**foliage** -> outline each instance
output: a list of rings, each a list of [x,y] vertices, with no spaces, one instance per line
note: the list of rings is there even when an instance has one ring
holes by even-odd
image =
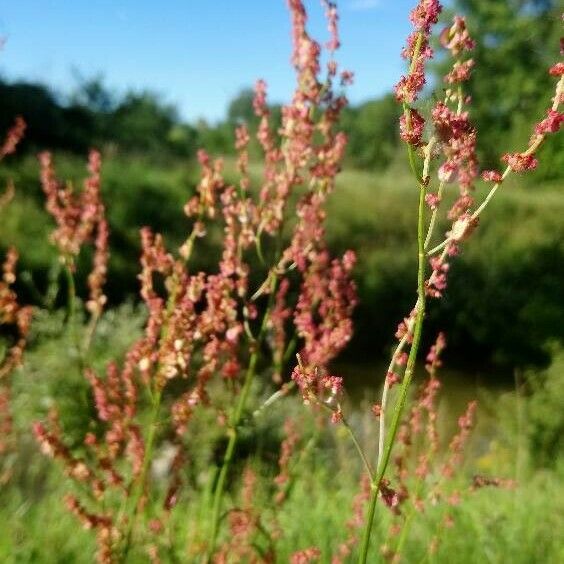
[[[564,450],[564,415],[561,408],[564,395],[564,380],[562,376],[564,368],[564,354],[561,349],[556,349],[551,364],[545,371],[540,373],[530,372],[526,380],[531,390],[531,396],[527,399],[526,410],[527,432],[530,443],[530,450],[533,454],[533,463],[542,466],[554,466],[558,464]]]
[[[389,94],[379,99],[366,102],[356,107],[350,108],[344,112],[342,120],[342,127],[349,139],[347,150],[347,160],[354,167],[362,169],[383,169],[389,166],[398,151],[399,139],[397,131],[398,109],[393,95]]]
[[[464,17],[454,17],[439,37],[451,57],[446,90],[430,104],[423,96],[433,30],[443,6],[436,0],[421,0],[409,15],[413,28],[402,53],[408,68],[394,88],[400,107],[399,136],[406,146],[410,173],[396,219],[397,243],[376,257],[389,260],[381,276],[367,260],[365,279],[390,297],[394,268],[406,278],[401,315],[378,402],[370,388],[368,399],[355,406],[333,364],[351,339],[357,294],[352,274],[357,258],[334,233],[351,227],[335,213],[333,243],[328,236],[330,202],[345,155],[346,136],[337,129],[351,73],[340,72],[334,56],[340,45],[337,4],[323,0],[330,37],[324,48],[309,34],[303,1],[289,0],[296,85],[291,101],[275,111],[267,103],[265,81],[257,81],[252,98],[244,91],[229,110],[237,159],[228,166],[199,149],[197,180],[184,168],[171,186],[171,204],[183,208],[171,244],[147,225],[140,230],[140,305],[107,309],[110,241],[103,191],[102,154],[91,148],[85,173],[76,173],[74,159],[62,159],[75,177],[63,183],[51,153],[39,153],[39,183],[51,222],[40,243],[54,246],[52,265],[34,248],[42,279],[16,271],[18,253],[10,247],[3,261],[0,300],[3,351],[0,362],[1,498],[10,531],[0,548],[22,560],[42,558],[36,542],[62,539],[69,522],[40,533],[35,529],[56,496],[96,542],[86,546],[102,564],[131,561],[273,562],[281,559],[297,564],[331,559],[331,563],[411,560],[508,558],[531,561],[562,556],[560,537],[543,539],[559,526],[561,457],[558,372],[561,358],[540,378],[528,375],[529,395],[499,398],[499,406],[516,403],[516,428],[500,417],[490,422],[500,429],[474,436],[478,403],[473,400],[445,421],[439,376],[446,340],[441,331],[424,357],[425,376],[415,392],[425,339],[435,300],[449,308],[451,266],[463,264],[459,306],[449,314],[466,349],[464,330],[480,301],[500,302],[502,335],[497,342],[477,322],[476,346],[498,351],[501,362],[521,337],[503,308],[530,299],[517,315],[522,324],[546,321],[547,327],[535,334],[538,346],[520,351],[519,363],[542,353],[548,336],[561,332],[561,314],[551,312],[543,293],[561,287],[549,276],[537,282],[546,262],[560,256],[558,209],[545,213],[538,225],[555,224],[548,234],[529,230],[506,246],[508,264],[498,250],[507,221],[485,223],[497,194],[511,188],[510,178],[537,168],[542,146],[564,124],[564,62],[549,68],[556,85],[551,104],[519,151],[497,155],[504,168],[480,171],[477,159],[477,131],[469,115],[465,88],[476,62],[470,57],[475,45]],[[144,137],[157,129],[169,130],[181,153],[190,143],[173,110],[146,93],[116,100],[93,82],[73,102],[93,113],[100,140],[115,119],[113,137],[125,146],[167,161],[174,151]],[[143,206],[114,207],[122,239],[135,245],[132,229],[140,221],[154,218],[166,230],[175,210],[161,209],[152,182],[143,187],[144,163],[137,168]],[[39,189],[31,187],[18,202],[5,231],[13,237],[29,238],[27,210],[38,211]],[[537,284],[539,294],[520,293],[505,302],[507,292],[488,287],[487,275],[494,263],[502,265],[502,275]],[[0,148],[0,159],[13,153],[27,126],[18,116]],[[466,271],[460,255],[470,238],[483,244],[474,251],[475,270]],[[391,121],[392,112],[384,101],[364,109]],[[515,219],[514,202],[525,197],[516,190],[500,209]],[[30,423],[41,453],[55,460],[59,473],[45,464],[31,442]],[[528,519],[555,507],[554,518],[531,525]],[[24,283],[40,307],[21,306]],[[367,231],[373,220],[362,207],[354,216]],[[78,545],[64,542],[63,558],[76,558]],[[14,188],[11,180],[0,206],[12,205]],[[557,460],[550,472],[537,472],[548,456]],[[311,528],[295,520],[296,513],[312,520]],[[31,523],[31,540],[20,519],[23,514]],[[463,288],[470,280],[480,289],[475,294]],[[391,171],[389,183],[397,191],[398,175]],[[106,156],[115,156],[117,147],[106,144]],[[250,155],[258,155],[263,163],[253,168]],[[475,195],[482,178],[486,195]],[[309,504],[312,493],[324,501]],[[515,249],[528,260],[515,260]],[[506,491],[523,487],[510,498]]]
[[[564,296],[559,269],[564,262],[562,215],[564,211],[559,185],[546,183],[532,191],[525,180],[517,179],[508,182],[494,203],[496,218],[485,217],[475,235],[476,248],[488,249],[485,256],[470,246],[453,271],[446,298],[430,316],[431,334],[443,329],[449,336],[448,360],[458,365],[494,363],[510,371],[513,366],[543,365],[549,360],[545,344],[548,340],[563,341]],[[334,252],[344,253],[346,242],[358,250],[360,259],[355,271],[360,300],[355,316],[358,328],[351,344],[351,357],[379,360],[389,348],[391,331],[408,304],[411,291],[409,273],[413,263],[412,250],[405,242],[409,235],[414,195],[408,176],[395,165],[390,171],[378,175],[347,169],[338,178],[338,189],[329,205],[328,220],[329,245]],[[196,166],[179,163],[167,167],[143,158],[114,156],[105,158],[102,170],[102,192],[107,202],[113,250],[110,260],[107,293],[113,305],[135,296],[138,288],[136,260],[140,252],[138,231],[143,224],[166,233],[167,242],[180,245],[187,225],[182,212],[182,204],[193,192],[197,182]],[[50,226],[45,214],[38,184],[38,163],[31,157],[3,167],[0,178],[13,178],[18,187],[16,196],[0,227],[0,240],[20,248],[22,270],[29,271],[41,293],[47,288],[50,269],[57,259],[47,240]],[[82,162],[69,154],[55,154],[55,161],[63,176],[78,180],[82,173]],[[203,242],[206,250],[195,257],[198,270],[209,268],[219,251],[218,241]],[[34,288],[21,280],[19,289],[27,299],[38,303]],[[233,179],[234,162],[226,159],[226,174]],[[260,178],[261,168],[255,165],[250,168],[253,180]],[[518,315],[520,322],[507,327],[506,318]],[[78,271],[78,288],[85,288],[85,279]],[[449,192],[445,197],[450,203],[454,198]]]

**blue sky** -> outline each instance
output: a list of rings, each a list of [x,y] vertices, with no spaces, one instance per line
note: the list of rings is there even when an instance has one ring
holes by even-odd
[[[227,104],[240,89],[253,84],[258,77],[268,82],[271,100],[280,102],[289,98],[294,78],[289,62],[291,46],[289,19],[285,0],[0,0],[0,35],[7,39],[0,57],[0,74],[9,79],[22,78],[42,81],[65,93],[76,84],[71,69],[75,68],[86,78],[102,73],[108,86],[119,92],[129,88],[153,90],[160,93],[166,101],[176,104],[185,120],[194,120],[200,117],[213,121],[223,117]],[[355,72],[355,84],[347,91],[353,104],[390,90],[404,69],[399,53],[409,29],[408,13],[416,0],[340,0],[342,48],[339,57],[341,63]],[[311,30],[318,38],[326,39],[327,33],[319,0],[305,0],[310,14]]]

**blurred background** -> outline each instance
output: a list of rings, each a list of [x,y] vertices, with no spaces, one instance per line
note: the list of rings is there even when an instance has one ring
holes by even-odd
[[[258,125],[252,109],[252,87],[258,77],[267,80],[274,119],[292,92],[290,25],[284,1],[172,0],[166,3],[125,0],[114,1],[0,0],[0,34],[5,40],[0,56],[0,131],[7,131],[17,114],[23,116],[28,126],[23,144],[0,167],[0,186],[13,179],[17,196],[0,217],[0,257],[11,244],[20,251],[18,291],[22,302],[39,305],[22,378],[15,379],[14,412],[22,430],[55,403],[60,406],[66,431],[79,443],[91,416],[86,384],[74,367],[69,336],[64,327],[63,297],[49,292],[57,275],[57,255],[48,238],[53,226],[44,209],[37,154],[45,149],[53,152],[58,175],[81,186],[89,147],[101,149],[103,160],[102,188],[110,225],[111,260],[107,289],[110,305],[92,349],[92,364],[99,369],[111,358],[120,356],[142,328],[144,314],[138,306],[139,230],[144,224],[163,234],[170,248],[183,243],[190,225],[182,210],[198,183],[197,149],[225,158],[227,175],[235,180],[234,127],[243,122]],[[444,331],[449,345],[444,356],[442,408],[446,428],[456,428],[456,418],[469,399],[479,397],[481,421],[475,447],[477,469],[521,475],[524,467],[540,470],[563,468],[564,403],[564,135],[553,135],[539,153],[540,166],[532,173],[506,181],[480,222],[479,229],[453,263],[444,299],[431,303],[423,346],[430,346],[439,331]],[[340,122],[349,139],[345,164],[329,206],[328,237],[335,254],[352,247],[359,257],[356,276],[360,296],[353,342],[334,367],[344,377],[354,406],[359,406],[380,387],[397,325],[414,303],[416,262],[415,227],[417,196],[398,135],[399,108],[391,92],[405,66],[399,55],[410,27],[407,14],[415,2],[404,0],[343,0],[340,4],[342,49],[338,61],[355,73],[355,84],[346,90],[350,103]],[[533,127],[550,105],[555,82],[546,70],[558,60],[564,4],[558,0],[452,0],[442,22],[454,11],[465,14],[477,47],[473,55],[476,65],[469,88],[482,168],[497,168],[502,153],[525,149]],[[11,522],[15,537],[25,539],[26,499],[56,489],[43,466],[28,466],[36,447],[27,441],[18,456],[20,493],[9,499],[19,513],[0,513],[0,530]],[[521,495],[537,500],[529,515],[506,510],[500,522],[485,521],[482,532],[505,523],[508,540],[527,530],[526,519],[542,520],[549,502],[562,503],[561,481],[542,477]],[[537,549],[559,527],[548,524],[530,544],[531,553],[502,551],[507,561],[532,562]],[[328,33],[318,0],[307,1],[313,35],[323,39]],[[441,91],[445,64],[439,55],[433,65],[425,106],[433,104],[433,91]],[[36,561],[44,513],[35,513],[38,528],[19,561]],[[251,174],[257,186],[261,179],[260,149],[251,142]],[[195,256],[194,268],[214,268],[213,252]],[[84,295],[91,256],[78,271],[79,294]],[[477,184],[476,200],[485,197],[487,187]],[[68,522],[60,527],[60,539],[66,535]]]
[[[52,226],[43,209],[36,154],[44,149],[53,150],[60,177],[81,181],[88,147],[101,148],[104,157],[103,189],[110,219],[112,255],[108,291],[113,306],[136,298],[140,226],[150,225],[174,244],[183,240],[188,226],[182,210],[199,177],[194,155],[199,147],[226,158],[227,168],[233,169],[234,127],[242,121],[256,127],[252,106],[252,85],[258,77],[269,82],[274,117],[279,115],[280,103],[291,94],[289,24],[284,1],[246,2],[235,9],[231,2],[171,2],[165,11],[153,3],[128,1],[66,4],[28,0],[17,3],[0,2],[0,33],[6,38],[0,61],[0,129],[7,130],[16,115],[22,115],[29,126],[22,147],[0,172],[2,182],[14,178],[18,197],[0,226],[0,246],[14,244],[22,251],[21,266],[28,273],[23,291],[28,301],[45,287],[55,254],[46,236]],[[346,92],[351,101],[340,125],[349,138],[345,167],[330,208],[329,235],[336,253],[350,246],[360,255],[357,277],[361,297],[355,340],[348,353],[369,363],[388,354],[396,324],[413,302],[414,226],[414,193],[397,133],[398,107],[390,93],[404,66],[399,54],[408,29],[409,1],[348,0],[341,3],[342,62],[355,72],[355,84]],[[486,384],[513,375],[513,369],[548,365],[552,348],[564,337],[564,304],[563,215],[564,136],[554,136],[541,151],[538,171],[507,183],[453,270],[446,298],[432,306],[427,333],[431,341],[439,329],[449,335],[448,366],[483,371]],[[549,104],[554,82],[545,70],[558,59],[558,42],[562,27],[559,2],[548,0],[458,0],[449,7],[465,13],[478,46],[474,54],[476,69],[471,81],[472,117],[478,127],[481,166],[498,167],[500,154],[525,147],[533,126]],[[326,36],[323,13],[317,2],[308,3],[314,35]],[[434,65],[434,88],[441,89],[444,67],[439,59]],[[260,178],[258,146],[252,146],[255,177]],[[478,186],[476,198],[483,197],[485,186]]]

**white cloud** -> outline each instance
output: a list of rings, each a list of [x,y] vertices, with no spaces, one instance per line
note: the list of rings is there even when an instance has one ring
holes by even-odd
[[[373,9],[379,7],[381,3],[381,0],[351,0],[348,5],[349,9],[357,11],[364,11]]]

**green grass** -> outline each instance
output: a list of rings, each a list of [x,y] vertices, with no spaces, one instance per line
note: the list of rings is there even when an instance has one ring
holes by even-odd
[[[561,354],[555,354],[555,364],[549,371],[537,377],[543,385],[530,398],[510,391],[488,391],[481,386],[469,395],[478,395],[481,405],[476,429],[466,449],[466,457],[456,479],[445,491],[459,491],[463,502],[453,507],[429,502],[436,478],[426,483],[426,511],[416,514],[402,553],[404,562],[421,562],[436,532],[441,540],[432,562],[491,563],[513,562],[526,564],[562,561],[564,541],[564,461],[561,448],[543,439],[561,434]],[[65,478],[59,464],[43,457],[30,435],[30,422],[43,418],[51,405],[58,404],[68,444],[78,447],[92,417],[92,405],[86,384],[75,365],[77,360],[62,315],[39,315],[24,366],[14,374],[14,414],[18,434],[17,449],[4,461],[12,476],[0,489],[0,561],[23,563],[92,562],[95,548],[92,532],[83,529],[64,507],[61,498],[74,488]],[[245,466],[251,466],[259,477],[252,503],[266,529],[281,531],[275,542],[277,562],[287,562],[294,551],[314,545],[322,549],[322,562],[329,562],[349,533],[346,525],[352,515],[351,501],[357,492],[361,465],[345,431],[336,425],[319,425],[317,416],[294,395],[274,404],[257,420],[246,419],[227,495],[229,505],[240,505],[240,477]],[[186,437],[187,459],[183,472],[185,487],[168,526],[174,542],[167,547],[167,536],[141,540],[132,553],[129,562],[146,562],[146,543],[162,542],[164,562],[198,562],[196,554],[209,524],[210,506],[206,494],[223,440],[214,411],[197,412]],[[110,358],[120,359],[140,329],[143,315],[128,305],[105,315],[87,362],[101,371]],[[295,419],[302,436],[293,461],[293,479],[286,501],[279,509],[273,501],[282,423],[287,416]],[[350,420],[366,450],[374,456],[377,424],[368,407],[378,394],[373,388],[364,399],[347,402]],[[442,390],[439,405],[440,457],[446,456],[447,445],[456,428],[456,419],[463,407],[451,383]],[[370,561],[379,562],[381,545],[395,546],[399,539],[389,533],[392,512],[379,504]],[[471,480],[475,474],[519,480],[516,489],[486,488],[471,493]],[[270,384],[261,377],[254,387],[248,415],[271,393]],[[211,389],[216,406],[229,400],[229,391],[218,384]],[[453,526],[445,529],[442,525],[446,513],[453,517]],[[156,491],[162,494],[166,484],[156,479]],[[167,442],[162,438],[156,453],[159,458]],[[158,501],[153,499],[151,512],[158,510]],[[224,526],[220,542],[229,538]],[[410,512],[409,506],[403,506],[404,516]]]

